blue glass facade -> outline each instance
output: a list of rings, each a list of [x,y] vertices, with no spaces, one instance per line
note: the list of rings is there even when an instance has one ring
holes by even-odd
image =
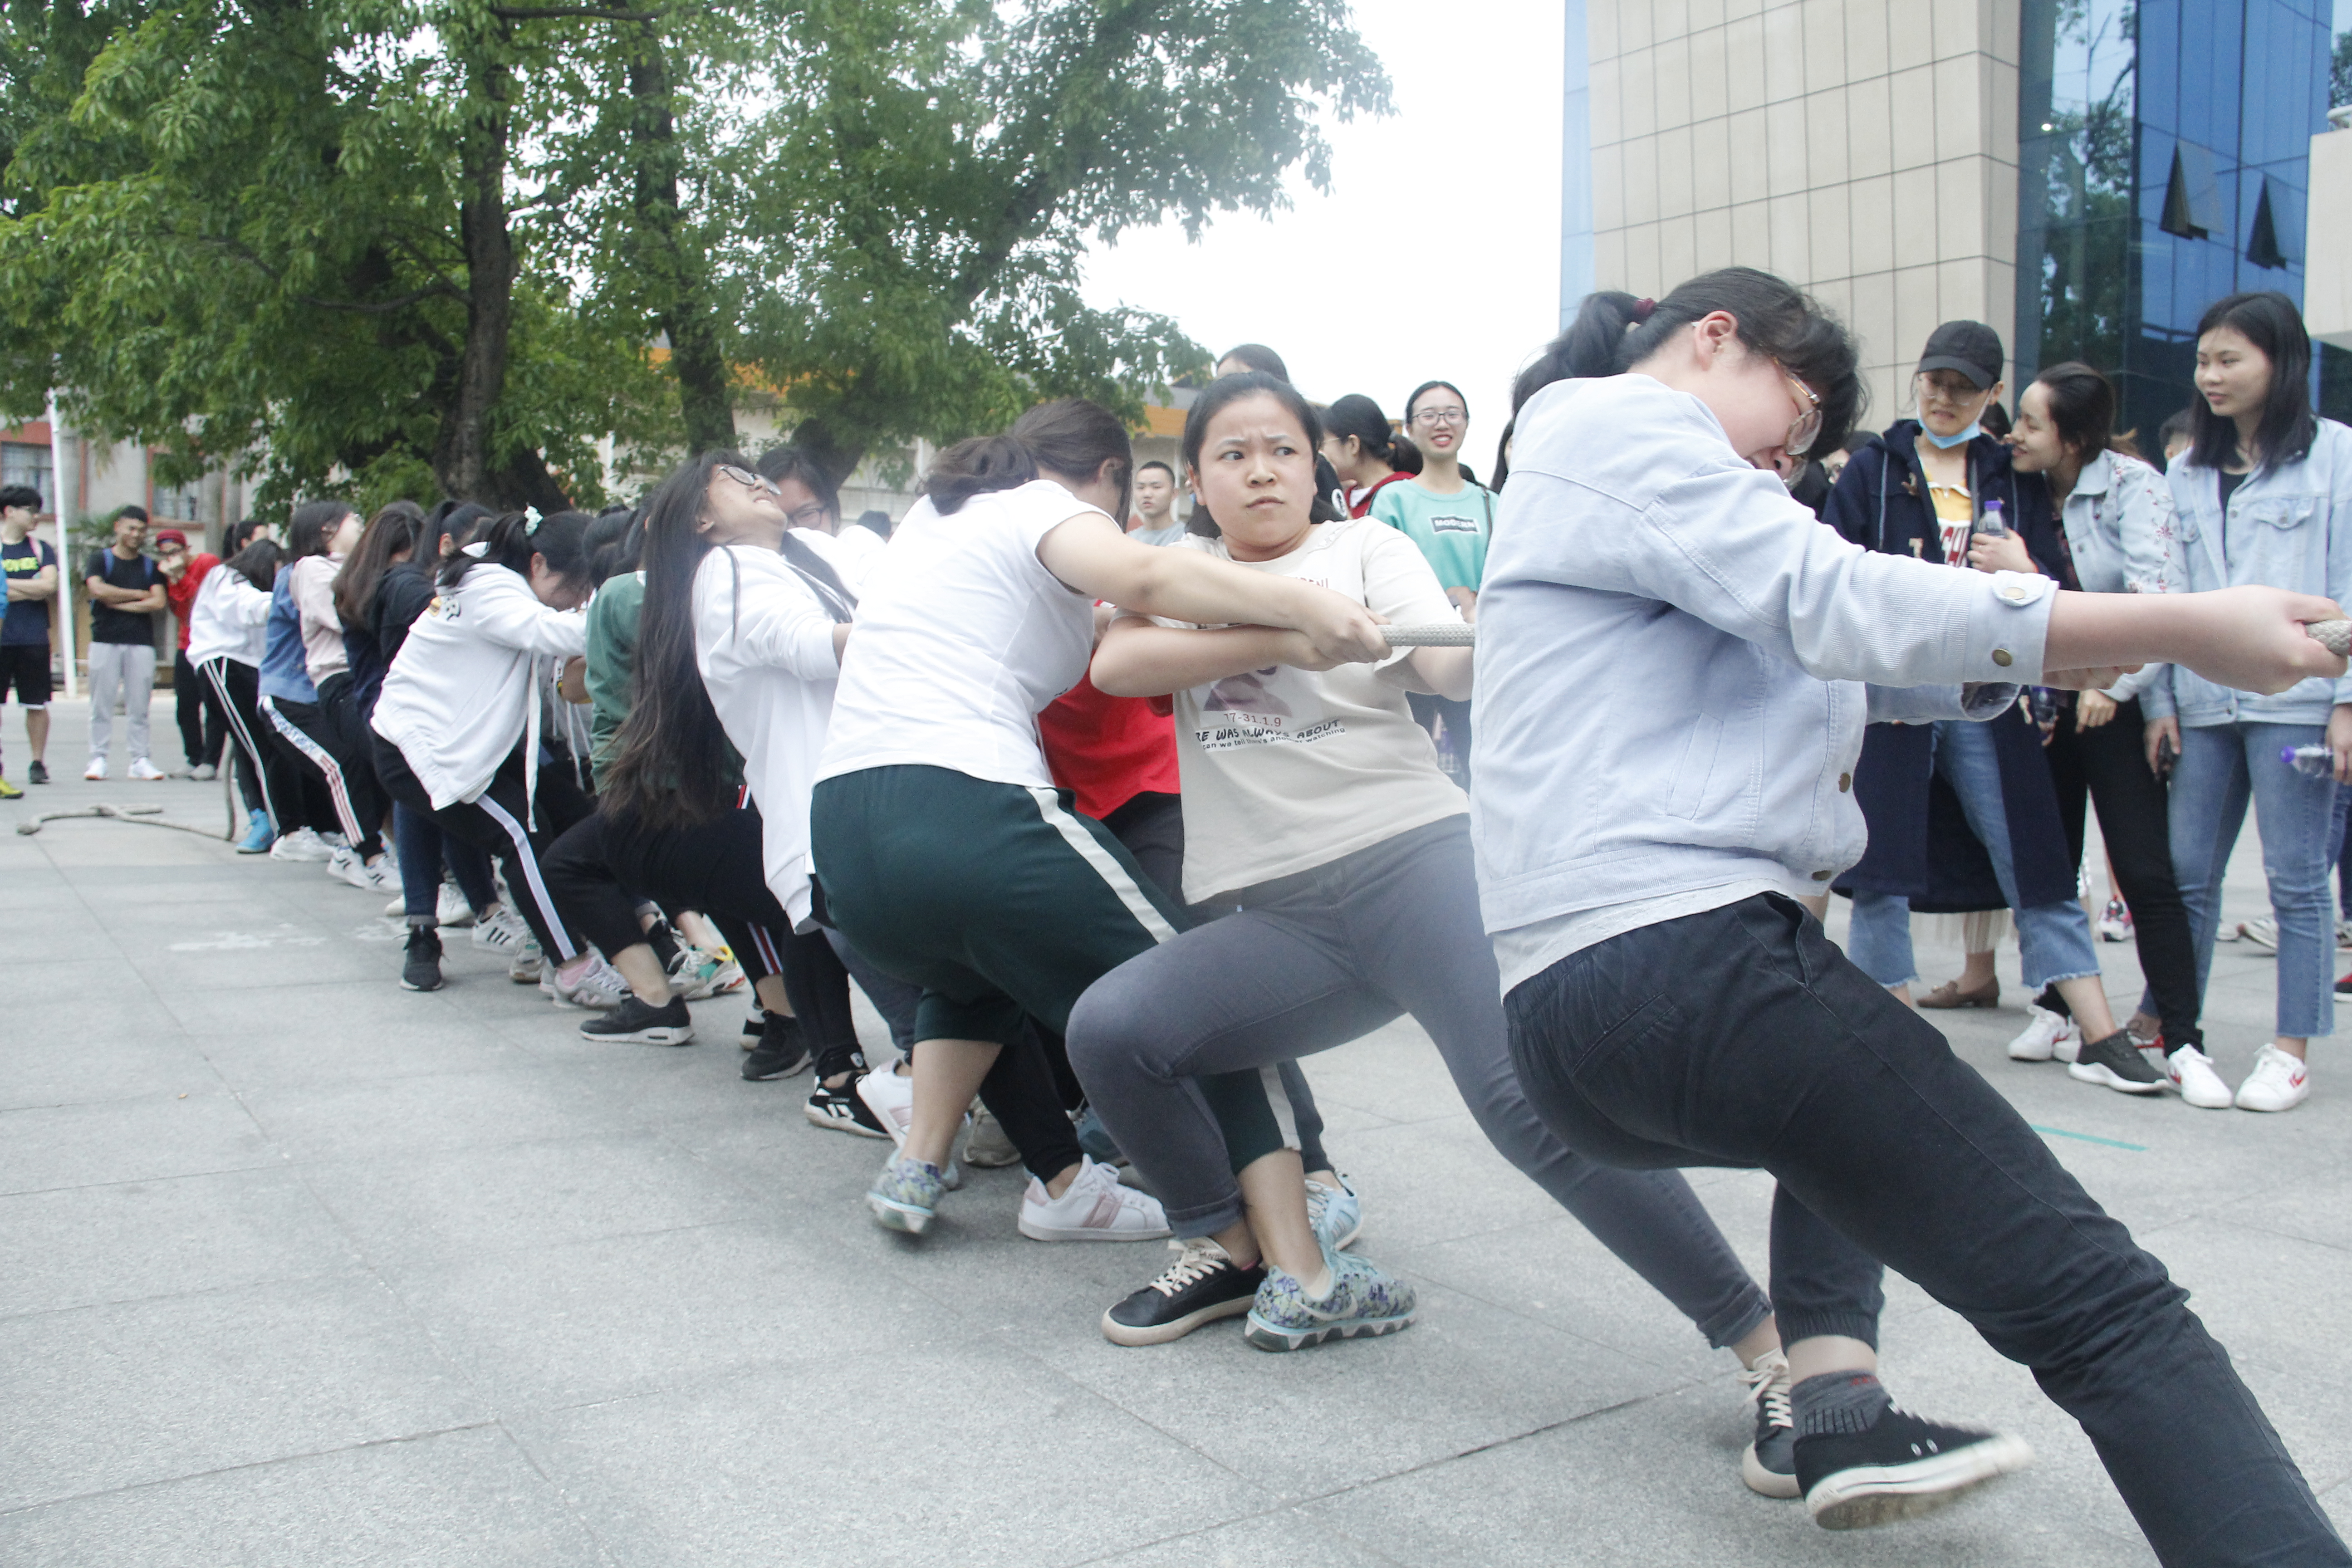
[[[2021,19],[2020,224],[2017,353],[2020,381],[2042,363],[2080,357],[2118,376],[2126,422],[2149,434],[2191,396],[2195,322],[2210,301],[2239,289],[2276,289],[2301,301],[2309,138],[2326,124],[2331,0],[2025,0]]]

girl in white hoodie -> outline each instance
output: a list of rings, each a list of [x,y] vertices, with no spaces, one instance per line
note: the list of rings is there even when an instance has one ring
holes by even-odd
[[[248,816],[248,831],[237,847],[240,853],[261,853],[269,848],[279,829],[281,809],[290,810],[296,791],[289,763],[267,739],[257,707],[257,683],[274,584],[281,558],[280,548],[266,537],[247,545],[205,578],[191,611],[188,659],[213,689],[239,748],[233,763]]]
[[[541,766],[541,714],[544,692],[560,663],[584,652],[584,620],[575,612],[589,592],[584,520],[574,512],[546,518],[517,512],[499,519],[482,541],[457,552],[441,573],[439,597],[415,623],[387,673],[373,719],[379,774],[394,800],[432,815],[446,830],[499,858],[519,908],[543,949],[559,959],[558,993],[564,973],[584,967],[587,956],[561,921],[540,871],[539,856],[558,834],[587,816],[592,807],[566,765]],[[409,945],[428,944],[438,961],[438,932],[419,926],[411,931]]]

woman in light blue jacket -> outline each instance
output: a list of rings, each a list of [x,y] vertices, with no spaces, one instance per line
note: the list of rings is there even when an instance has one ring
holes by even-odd
[[[2240,1109],[2283,1112],[2308,1096],[2307,1040],[2332,1033],[2330,837],[2335,791],[2352,776],[2352,678],[2309,678],[2276,695],[2254,695],[2172,666],[2142,694],[2151,765],[2168,742],[2179,753],[2170,786],[2169,829],[2175,872],[2195,936],[2199,992],[2204,994],[2219,921],[2221,881],[2250,800],[2255,805],[2268,888],[2277,927],[2276,1037],[2261,1047],[2234,1100]],[[2190,591],[2256,584],[2337,597],[2352,596],[2352,429],[2313,416],[2309,398],[2310,342],[2296,308],[2283,293],[2234,294],[2210,307],[2200,322],[2193,447],[2168,474]],[[2332,753],[2332,767],[2315,775],[2290,765],[2286,752],[2324,744]]]

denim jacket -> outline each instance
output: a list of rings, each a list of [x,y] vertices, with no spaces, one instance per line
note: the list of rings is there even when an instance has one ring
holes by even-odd
[[[258,695],[315,704],[319,696],[307,673],[306,650],[300,632],[300,615],[292,595],[293,574],[290,565],[278,573],[272,592],[271,605],[266,624],[265,653],[258,678]]]
[[[2062,521],[2079,586],[2088,593],[2167,593],[2186,591],[2186,571],[2171,492],[2164,475],[2145,462],[2108,449],[2084,467],[2062,510]],[[2119,701],[2127,700],[2165,679],[2164,667],[2152,667],[2125,677],[2106,692]]]
[[[2186,587],[2198,592],[2252,583],[2326,596],[2352,606],[2352,429],[2322,418],[2311,448],[2302,460],[2252,472],[2238,486],[2223,519],[2218,471],[2182,460],[2168,475],[2186,568]],[[2174,665],[2142,691],[2144,710],[2150,719],[2175,713],[2185,728],[2245,721],[2324,726],[2336,704],[2352,702],[2352,674],[2333,680],[2315,676],[2276,695],[2263,696],[2222,687]]]
[[[2038,679],[2055,584],[2044,576],[1963,571],[1858,547],[1818,521],[1773,476],[1740,459],[1706,404],[1643,375],[1555,383],[1523,406],[1480,601],[1472,771],[1474,833],[1486,927],[1502,932],[1565,914],[1755,879],[1812,894],[1861,858],[1867,836],[1851,778],[1867,721],[1991,716],[2015,701],[2016,683]]]

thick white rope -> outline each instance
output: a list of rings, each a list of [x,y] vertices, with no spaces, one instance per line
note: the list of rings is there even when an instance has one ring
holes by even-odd
[[[2306,633],[2330,651],[2341,657],[2352,656],[2352,620],[2338,619],[2306,624]]]
[[[1392,647],[1475,647],[1475,626],[1464,622],[1423,624],[1412,626],[1383,626],[1381,629],[1386,642]]]

